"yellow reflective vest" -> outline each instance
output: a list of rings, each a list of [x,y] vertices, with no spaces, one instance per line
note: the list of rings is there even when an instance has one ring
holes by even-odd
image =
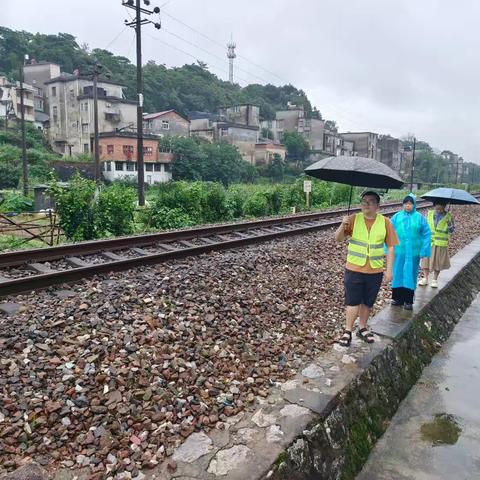
[[[358,213],[355,217],[355,221],[352,236],[348,245],[348,249],[347,262],[359,266],[364,266],[368,259],[372,268],[377,269],[383,268],[384,264],[384,246],[386,234],[385,216],[378,214],[376,219],[369,232],[366,225],[363,213]]]
[[[444,247],[448,247],[449,241],[449,228],[448,224],[452,221],[452,216],[450,212],[447,212],[445,216],[439,221],[435,228],[434,221],[434,211],[430,210],[427,215],[427,219],[432,235],[431,239],[433,246]]]

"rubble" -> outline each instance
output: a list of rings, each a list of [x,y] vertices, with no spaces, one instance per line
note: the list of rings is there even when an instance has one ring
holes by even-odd
[[[153,468],[184,444],[184,456],[171,459],[170,470],[175,471],[177,462],[210,451],[202,432],[229,427],[231,419],[259,397],[266,397],[271,386],[288,380],[303,369],[308,378],[324,376],[324,370],[312,363],[316,356],[330,346],[341,331],[343,323],[343,279],[345,247],[334,243],[331,230],[231,251],[216,253],[86,280],[70,287],[72,295],[57,295],[55,288],[6,300],[23,306],[12,317],[0,316],[0,450],[2,454],[1,474],[23,466],[26,457],[49,469],[87,467],[100,478],[139,478],[142,469]],[[452,240],[452,249],[458,249],[476,236],[480,226],[480,216],[467,215],[467,209],[455,208],[457,231]],[[275,425],[279,417],[265,412],[251,420],[269,429],[269,438],[273,442],[282,434]],[[221,451],[211,463],[210,471],[229,472],[229,451]],[[280,413],[284,416],[303,415],[304,407],[292,406]],[[381,309],[390,292],[384,284],[376,309]],[[234,454],[240,457],[250,455],[247,448]],[[355,360],[345,354],[343,362]]]

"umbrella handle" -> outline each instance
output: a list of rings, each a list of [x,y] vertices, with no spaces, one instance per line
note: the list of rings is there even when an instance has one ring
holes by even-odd
[[[347,215],[349,215],[350,210],[351,206],[353,190],[353,184],[350,189],[349,202],[348,206]]]

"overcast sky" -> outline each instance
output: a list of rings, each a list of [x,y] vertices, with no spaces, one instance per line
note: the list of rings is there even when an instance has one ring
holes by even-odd
[[[476,120],[480,111],[480,30],[478,24],[480,16],[480,2],[476,0],[315,0],[244,0],[236,2],[221,0],[152,0],[152,6],[162,6],[162,30],[145,27],[144,58],[171,66],[202,60],[221,78],[229,77],[225,45],[232,35],[237,45],[236,78],[239,83],[290,83],[304,90],[325,118],[337,120],[341,131],[371,131],[401,136],[410,132],[439,149],[449,149],[464,156],[465,160],[480,163],[480,132]],[[134,32],[122,25],[128,14],[119,0],[2,0],[1,24],[10,28],[45,33],[67,32],[76,36],[79,43],[87,43],[91,48],[100,47],[134,59]]]

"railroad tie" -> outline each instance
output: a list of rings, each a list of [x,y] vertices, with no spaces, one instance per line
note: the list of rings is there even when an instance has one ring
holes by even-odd
[[[66,257],[65,260],[66,262],[75,267],[85,267],[93,265],[77,257],[73,256],[71,257]]]
[[[114,253],[109,251],[106,251],[101,253],[102,256],[110,260],[116,261],[125,259],[125,257],[120,256]]]
[[[34,262],[36,263],[27,263],[26,266],[27,269],[32,270],[36,272],[41,274],[50,273],[57,271],[43,264]]]
[[[131,250],[135,253],[141,256],[145,256],[149,254],[149,252],[141,248],[136,247],[132,247]]]

